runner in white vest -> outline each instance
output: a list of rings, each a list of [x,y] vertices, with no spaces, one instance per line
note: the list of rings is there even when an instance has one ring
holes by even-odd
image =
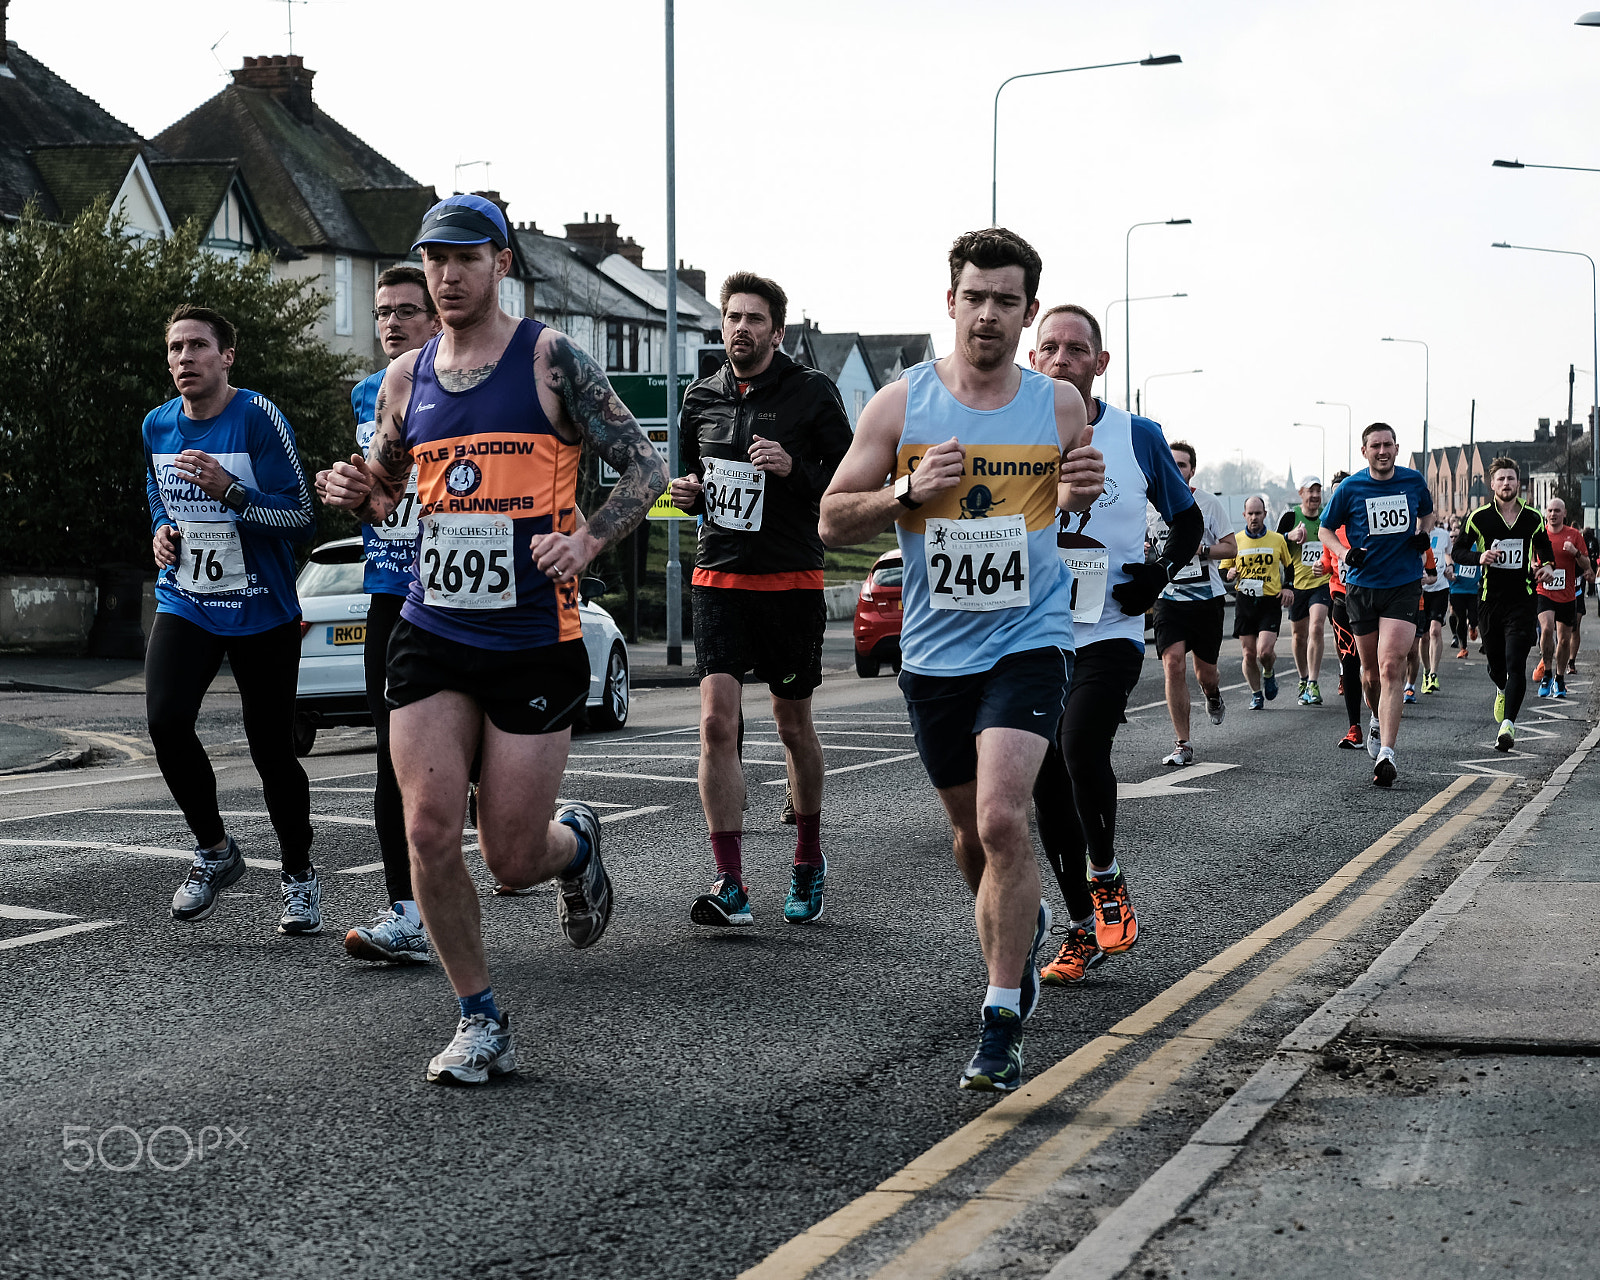
[[[1138,922],[1115,850],[1117,780],[1111,764],[1111,744],[1141,670],[1144,653],[1144,615],[1170,581],[1174,567],[1188,562],[1198,549],[1204,520],[1157,424],[1093,397],[1092,384],[1109,362],[1097,319],[1082,307],[1067,303],[1048,309],[1038,323],[1031,367],[1075,387],[1086,403],[1106,472],[1104,493],[1087,512],[1061,512],[1057,538],[1059,553],[1074,574],[1073,621],[1077,645],[1072,678],[1058,736],[1041,767],[1033,794],[1041,841],[1071,916],[1057,955],[1042,971],[1045,983],[1076,983],[1108,956],[1131,948],[1138,935]],[[1159,560],[1145,561],[1147,505],[1154,505],[1171,527]]]

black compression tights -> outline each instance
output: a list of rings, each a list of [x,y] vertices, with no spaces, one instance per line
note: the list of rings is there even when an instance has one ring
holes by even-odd
[[[309,852],[312,841],[308,778],[293,749],[293,719],[301,638],[298,620],[252,636],[219,636],[175,615],[158,613],[146,651],[147,716],[158,765],[199,846],[210,848],[227,834],[218,807],[215,775],[195,729],[202,701],[226,656],[239,691],[245,734],[280,848],[283,870],[303,873],[310,865]]]
[[[385,874],[387,895],[392,903],[414,899],[401,794],[395,776],[390,748],[389,722],[390,712],[385,699],[387,650],[389,638],[400,615],[404,597],[381,592],[372,594],[367,620],[364,660],[367,699],[377,737],[374,819]]]

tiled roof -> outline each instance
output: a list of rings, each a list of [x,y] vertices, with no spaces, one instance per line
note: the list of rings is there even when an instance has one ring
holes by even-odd
[[[136,142],[109,144],[82,143],[41,146],[31,152],[32,161],[62,220],[73,219],[99,195],[116,196],[140,151],[140,145]]]
[[[142,140],[133,129],[104,110],[100,105],[71,86],[13,43],[7,41],[6,62],[14,76],[0,78],[0,215],[18,215],[30,197],[38,197],[41,214],[52,219],[64,216],[52,193],[47,190],[31,153],[37,148],[90,144],[137,148]],[[126,163],[108,192],[114,195],[127,171]],[[76,177],[69,185],[76,189]]]
[[[550,236],[534,230],[518,228],[512,231],[523,257],[539,281],[535,296],[537,311],[609,317],[630,320],[649,320],[653,313],[645,304],[600,272],[577,246],[563,238]]]
[[[931,334],[881,334],[861,335],[862,345],[879,386],[886,385],[894,376],[894,367],[898,361],[902,370],[931,358],[933,354]]]

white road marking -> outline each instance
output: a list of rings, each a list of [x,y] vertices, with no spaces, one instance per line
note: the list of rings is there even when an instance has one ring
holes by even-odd
[[[629,818],[654,813],[668,811],[672,806],[664,805],[654,805],[634,808],[620,812],[607,814],[600,816],[599,820],[602,824],[620,821]]]
[[[1158,708],[1163,708],[1167,705],[1164,697],[1160,700],[1148,703],[1137,707],[1127,708],[1126,714],[1133,714]],[[1225,693],[1248,687],[1246,682],[1242,681],[1231,685],[1220,686],[1220,691]],[[1201,703],[1204,699],[1202,691]]]
[[[159,777],[159,771],[93,778],[78,781],[12,789],[0,791],[0,798],[13,795],[108,784],[146,780]],[[225,768],[225,765],[214,765],[215,769]]]
[[[825,770],[825,777],[848,772],[858,771],[888,764],[917,759],[919,753],[912,752]],[[786,776],[770,780],[762,784],[769,786],[783,785],[788,781]]]
[[[313,785],[309,788],[310,792],[364,795],[371,796],[374,790],[370,787],[362,788],[344,788],[320,786]]]
[[[317,782],[330,782],[349,778],[373,776],[378,772],[375,768],[356,772],[321,776],[313,780]]]
[[[0,904],[0,919],[27,920],[44,920],[48,919],[77,920],[82,918],[76,915],[46,911],[38,909],[4,904]]]
[[[1135,799],[1158,798],[1175,794],[1210,792],[1216,789],[1181,785],[1186,782],[1239,767],[1235,764],[1209,762],[1180,767],[1169,767],[1169,771],[1140,783],[1118,783],[1118,801]]]
[[[312,813],[310,817],[315,822],[371,827],[375,826],[374,819]],[[181,811],[157,809],[119,808],[102,808],[91,812],[153,816],[182,817]],[[264,811],[219,810],[219,817],[269,818],[270,814]]]
[[[17,822],[28,821],[46,817],[55,817],[93,811],[85,808],[76,808],[62,811],[51,811],[0,818],[0,822]]]
[[[85,922],[31,933],[18,937],[0,940],[0,950],[19,948],[74,934],[97,930],[121,924],[121,920],[106,920]]]
[[[655,775],[627,772],[579,769],[568,769],[566,774],[576,776],[586,776],[632,780],[641,780],[697,784],[698,779],[694,777]]]
[[[6,838],[0,840],[0,846],[13,847],[76,848],[178,859],[186,862],[193,861],[194,849],[177,849],[110,842],[52,839],[48,840],[37,839],[31,840]],[[248,858],[243,859],[248,867],[276,871],[280,870],[280,862],[276,860]]]

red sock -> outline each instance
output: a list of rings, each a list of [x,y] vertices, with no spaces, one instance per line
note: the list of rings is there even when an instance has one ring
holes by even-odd
[[[820,845],[820,812],[812,814],[804,814],[796,813],[797,843],[794,860],[796,865],[810,865],[819,868],[824,861]]]
[[[742,832],[738,831],[709,833],[716,868],[720,876],[730,876],[742,885]]]

